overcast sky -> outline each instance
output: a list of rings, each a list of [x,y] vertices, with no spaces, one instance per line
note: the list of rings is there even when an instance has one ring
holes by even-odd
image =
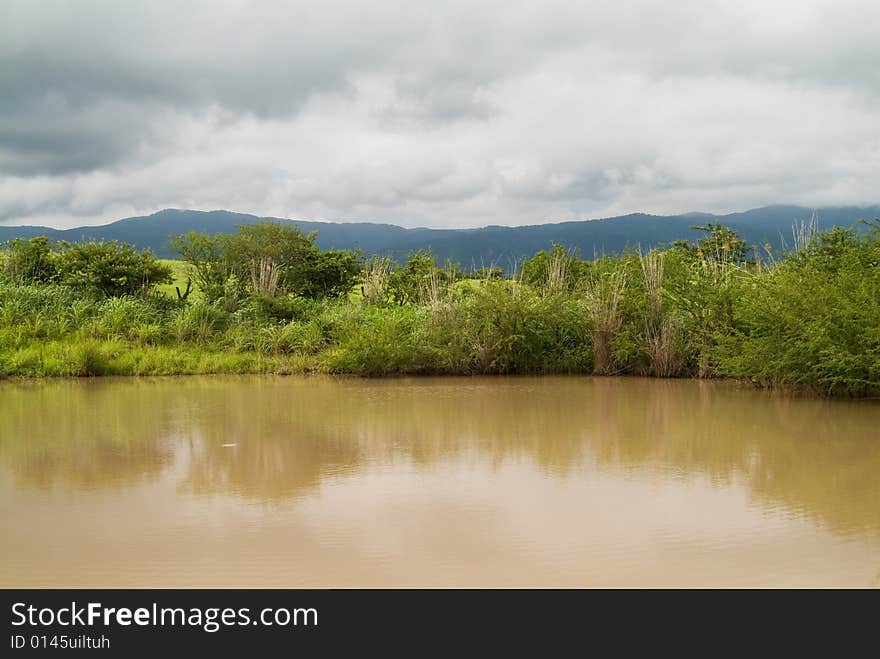
[[[69,226],[94,224],[165,208],[220,209],[302,219],[387,221],[408,226],[458,227],[586,219],[629,212],[733,211],[779,202],[815,206],[880,202],[880,2],[839,0],[535,2],[335,2],[218,1],[205,2],[0,0],[0,223]]]

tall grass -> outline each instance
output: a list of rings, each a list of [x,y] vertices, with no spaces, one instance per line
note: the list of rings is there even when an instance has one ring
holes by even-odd
[[[628,274],[622,267],[614,267],[610,271],[590,274],[586,281],[586,299],[589,316],[593,326],[592,340],[594,365],[593,372],[599,375],[610,375],[618,373],[620,369],[612,348],[611,341],[623,326],[623,315],[621,311],[621,301],[627,284]]]
[[[362,275],[363,281],[360,289],[363,299],[366,303],[376,305],[386,302],[389,294],[388,288],[392,265],[390,259],[386,257],[373,257],[365,261]]]

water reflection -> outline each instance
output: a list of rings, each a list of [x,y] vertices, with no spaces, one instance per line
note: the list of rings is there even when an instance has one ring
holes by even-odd
[[[0,471],[19,505],[27,505],[27,491],[71,497],[128,491],[152,484],[165,496],[204,499],[231,496],[242,502],[277,507],[322,497],[322,488],[345,482],[357,483],[349,511],[334,509],[335,525],[344,527],[368,503],[358,497],[379,496],[399,478],[428,478],[456,498],[473,488],[479,501],[489,473],[516,493],[515,473],[531,484],[534,472],[549,483],[573,482],[595,490],[582,509],[620,502],[624,508],[661,483],[705,484],[707,492],[746,492],[748,506],[765,507],[847,537],[876,536],[880,526],[880,441],[880,406],[871,402],[826,401],[778,396],[722,383],[611,378],[470,378],[375,380],[312,378],[231,377],[227,378],[114,379],[33,383],[0,383]],[[426,532],[425,542],[436,542],[468,517],[438,503],[435,498],[406,513],[407,501],[392,502],[406,525],[430,513],[443,522]],[[533,514],[549,526],[570,524],[580,504],[566,500],[562,511],[544,510],[524,492],[518,515]],[[470,542],[477,542],[487,529],[470,528]],[[719,504],[706,503],[709,514],[723,514]],[[375,522],[386,522],[393,511],[385,508]]]

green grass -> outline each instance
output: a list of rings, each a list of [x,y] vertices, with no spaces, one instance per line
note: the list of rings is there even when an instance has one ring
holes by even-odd
[[[306,358],[300,355],[267,355],[251,352],[244,353],[222,350],[216,347],[139,345],[117,340],[93,340],[82,340],[34,342],[4,352],[0,361],[0,372],[7,377],[86,377],[120,375],[137,375],[234,374],[257,373],[290,374],[326,370],[318,360]]]
[[[177,299],[177,286],[182,294],[185,292],[189,278],[187,265],[184,261],[171,259],[159,259],[159,262],[170,267],[172,271],[173,281],[169,284],[163,284],[156,286],[156,290],[164,295],[173,299]],[[192,280],[191,285],[191,291],[187,300],[196,301],[200,301],[204,299],[202,294],[196,282]]]

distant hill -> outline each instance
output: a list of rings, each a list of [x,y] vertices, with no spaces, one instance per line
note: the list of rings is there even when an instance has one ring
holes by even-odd
[[[323,249],[359,249],[365,254],[381,254],[403,261],[413,250],[430,249],[440,262],[449,259],[465,266],[497,265],[506,268],[516,262],[556,243],[579,250],[582,258],[593,258],[595,254],[620,252],[628,247],[647,247],[699,236],[691,227],[709,222],[721,223],[734,229],[751,244],[771,243],[777,250],[792,243],[792,226],[796,222],[809,220],[814,210],[796,206],[771,206],[719,216],[706,213],[659,216],[640,213],[601,219],[515,227],[492,226],[476,229],[406,229],[392,224],[316,222],[261,217],[224,211],[164,210],[148,216],[127,218],[104,225],[61,230],[29,226],[0,226],[0,242],[16,237],[48,236],[53,239],[70,241],[117,240],[152,249],[156,255],[166,259],[175,257],[168,244],[170,236],[192,231],[212,233],[233,232],[237,226],[268,219],[283,222],[292,222],[306,232],[317,231],[317,244]],[[861,219],[880,217],[880,206],[861,207],[847,206],[816,210],[820,229],[850,225]]]

